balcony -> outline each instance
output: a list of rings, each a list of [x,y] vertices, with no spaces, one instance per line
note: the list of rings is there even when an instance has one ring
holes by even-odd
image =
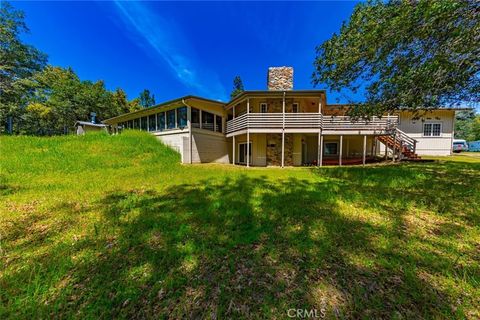
[[[350,131],[369,131],[379,134],[385,133],[395,128],[398,123],[398,116],[373,117],[369,120],[363,120],[361,119],[356,121],[347,116],[326,116],[319,113],[246,113],[226,122],[226,135],[230,136],[243,133],[247,128],[251,132],[278,132],[284,129],[287,132],[316,132],[321,129],[327,132]]]

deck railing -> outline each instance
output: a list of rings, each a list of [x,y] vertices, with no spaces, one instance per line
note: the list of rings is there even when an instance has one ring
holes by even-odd
[[[395,128],[398,122],[398,116],[373,117],[368,120],[355,120],[347,116],[325,116],[319,113],[246,113],[226,122],[226,132],[227,134],[246,129],[279,129],[283,128],[288,129],[312,129],[335,130],[390,130]]]

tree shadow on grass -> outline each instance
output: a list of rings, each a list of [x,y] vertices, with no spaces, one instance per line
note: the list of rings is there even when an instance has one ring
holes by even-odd
[[[58,283],[59,291],[48,304],[39,302],[35,307],[39,315],[75,315],[80,317],[125,318],[286,318],[288,309],[317,309],[319,313],[325,311],[328,317],[353,318],[436,318],[462,317],[463,311],[451,289],[435,283],[434,275],[456,272],[453,259],[443,253],[456,250],[449,242],[435,242],[436,234],[426,240],[408,230],[411,224],[406,213],[422,199],[428,202],[423,205],[445,213],[455,208],[453,202],[444,204],[429,199],[434,195],[426,180],[434,179],[433,174],[419,175],[406,166],[381,169],[344,168],[315,171],[321,178],[315,182],[294,178],[279,180],[244,176],[222,179],[212,179],[173,186],[161,191],[150,189],[108,193],[90,210],[102,212],[102,218],[88,236],[75,244],[71,255],[72,267]],[[432,230],[441,234],[450,230],[448,236],[456,236],[463,230],[446,226]],[[401,189],[412,179],[420,179],[414,191]],[[43,265],[52,267],[61,257],[38,261]],[[478,275],[478,267],[465,266],[464,270]],[[411,247],[423,241],[433,241],[432,246]],[[471,303],[466,296],[460,296],[463,304]],[[453,191],[462,192],[454,180]]]

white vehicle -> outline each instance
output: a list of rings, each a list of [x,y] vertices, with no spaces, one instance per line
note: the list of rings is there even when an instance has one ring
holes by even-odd
[[[468,151],[468,145],[466,141],[467,140],[459,139],[455,139],[453,142],[453,152],[459,153],[460,152],[464,151]]]

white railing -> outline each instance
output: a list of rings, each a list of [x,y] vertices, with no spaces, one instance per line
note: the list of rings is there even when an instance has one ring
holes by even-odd
[[[398,116],[373,117],[367,120],[363,119],[353,119],[347,116],[323,116],[322,129],[327,130],[391,130],[395,128],[398,123]]]
[[[247,129],[266,129],[270,128],[301,129],[347,130],[391,130],[395,128],[398,122],[398,116],[373,117],[368,120],[359,119],[355,120],[347,116],[325,116],[319,113],[252,113],[246,114],[246,113],[226,122],[226,132],[228,134],[237,131]]]

